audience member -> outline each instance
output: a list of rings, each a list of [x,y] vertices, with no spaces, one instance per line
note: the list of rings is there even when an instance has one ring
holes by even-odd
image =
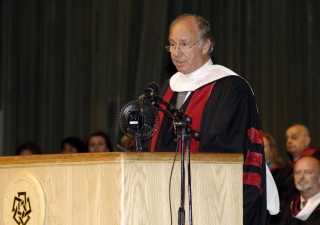
[[[127,137],[129,136],[123,135],[121,138],[120,142],[121,146],[128,150],[129,151],[135,151],[136,149],[136,143],[134,137],[132,138]]]
[[[269,134],[268,133],[264,133],[263,135],[264,149],[265,154],[266,162],[273,176],[275,177],[282,165],[282,157],[281,159],[278,155],[278,150],[276,142],[273,137]]]
[[[91,134],[88,139],[88,151],[91,152],[112,152],[113,150],[111,142],[109,137],[105,132],[101,131],[98,131]]]
[[[18,147],[16,151],[16,155],[29,155],[38,154],[42,154],[41,148],[36,144],[32,142],[28,142],[24,143],[19,146]]]
[[[293,199],[290,205],[285,209],[283,218],[279,225],[320,225],[320,164],[319,160],[313,157],[308,156],[304,156],[297,161],[294,166],[294,177],[295,187],[300,191],[300,195]]]
[[[290,159],[288,163],[282,168],[280,170],[275,178],[277,184],[280,200],[280,211],[283,211],[290,203],[293,198],[299,194],[299,192],[294,185],[293,170],[294,163],[301,157],[306,156],[313,156],[320,159],[320,151],[310,146],[311,139],[308,128],[301,124],[295,124],[287,129],[285,134],[286,140],[286,149]],[[277,222],[280,218],[282,213],[278,214],[280,215],[274,216],[271,220],[272,224]]]
[[[74,153],[81,153],[86,152],[86,150],[87,148],[85,143],[80,139],[76,137],[68,137],[64,139],[63,139],[61,143],[61,153],[65,154]]]

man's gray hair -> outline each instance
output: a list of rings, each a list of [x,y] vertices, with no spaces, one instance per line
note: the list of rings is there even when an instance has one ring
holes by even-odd
[[[204,41],[208,39],[210,40],[210,47],[208,53],[210,55],[212,55],[213,51],[213,48],[215,44],[213,38],[210,25],[208,21],[203,18],[202,16],[194,14],[183,14],[179,16],[174,20],[172,22],[170,25],[170,32],[174,25],[182,19],[189,16],[194,17],[196,22],[198,26],[200,39],[202,40],[201,43],[202,45]]]

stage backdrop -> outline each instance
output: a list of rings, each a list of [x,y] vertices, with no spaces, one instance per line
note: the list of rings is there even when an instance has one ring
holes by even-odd
[[[8,0],[0,0],[1,20],[1,28],[0,109],[4,112],[3,151],[5,155],[13,154],[18,144],[27,141],[37,142],[47,154],[59,152],[60,142],[64,137],[72,135],[85,139],[92,131],[105,130],[111,135],[114,144],[119,142],[118,114],[125,103],[137,99],[149,82],[154,81],[159,83],[176,72],[164,47],[167,43],[168,29],[171,21],[177,16],[183,13],[194,13],[203,15],[211,24],[216,44],[213,59],[217,63],[228,67],[249,81],[255,93],[264,129],[275,137],[284,156],[284,133],[287,127],[295,123],[303,123],[310,128],[313,144],[319,147],[320,123],[320,106],[317,101],[320,97],[320,31],[319,27],[320,15],[320,0],[278,0],[245,1],[231,0],[181,0],[177,1],[167,0],[119,0],[115,1],[93,0],[32,0],[28,1]]]

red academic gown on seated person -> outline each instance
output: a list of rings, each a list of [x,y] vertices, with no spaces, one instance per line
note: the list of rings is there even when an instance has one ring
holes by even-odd
[[[243,195],[244,213],[244,225],[265,225],[266,221],[266,181],[265,164],[261,124],[254,96],[249,85],[243,78],[236,76],[227,76],[211,83],[205,85],[192,92],[181,108],[185,108],[185,113],[193,119],[190,125],[195,131],[200,131],[201,139],[199,142],[192,138],[190,151],[195,152],[240,153],[244,154],[243,179],[244,191]],[[170,119],[159,112],[161,117],[160,122],[160,127],[153,137],[150,149],[152,151],[175,151],[176,149],[173,139],[173,129]],[[172,92],[168,79],[160,86],[159,95],[166,101],[175,104],[176,93]]]

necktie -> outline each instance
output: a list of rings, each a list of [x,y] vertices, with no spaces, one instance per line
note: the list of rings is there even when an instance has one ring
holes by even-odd
[[[186,96],[188,93],[187,91],[183,92],[179,92],[177,96],[176,104],[176,108],[179,109],[180,109],[183,104],[185,100]]]
[[[307,203],[306,199],[305,201],[302,202],[302,205],[304,208]]]

